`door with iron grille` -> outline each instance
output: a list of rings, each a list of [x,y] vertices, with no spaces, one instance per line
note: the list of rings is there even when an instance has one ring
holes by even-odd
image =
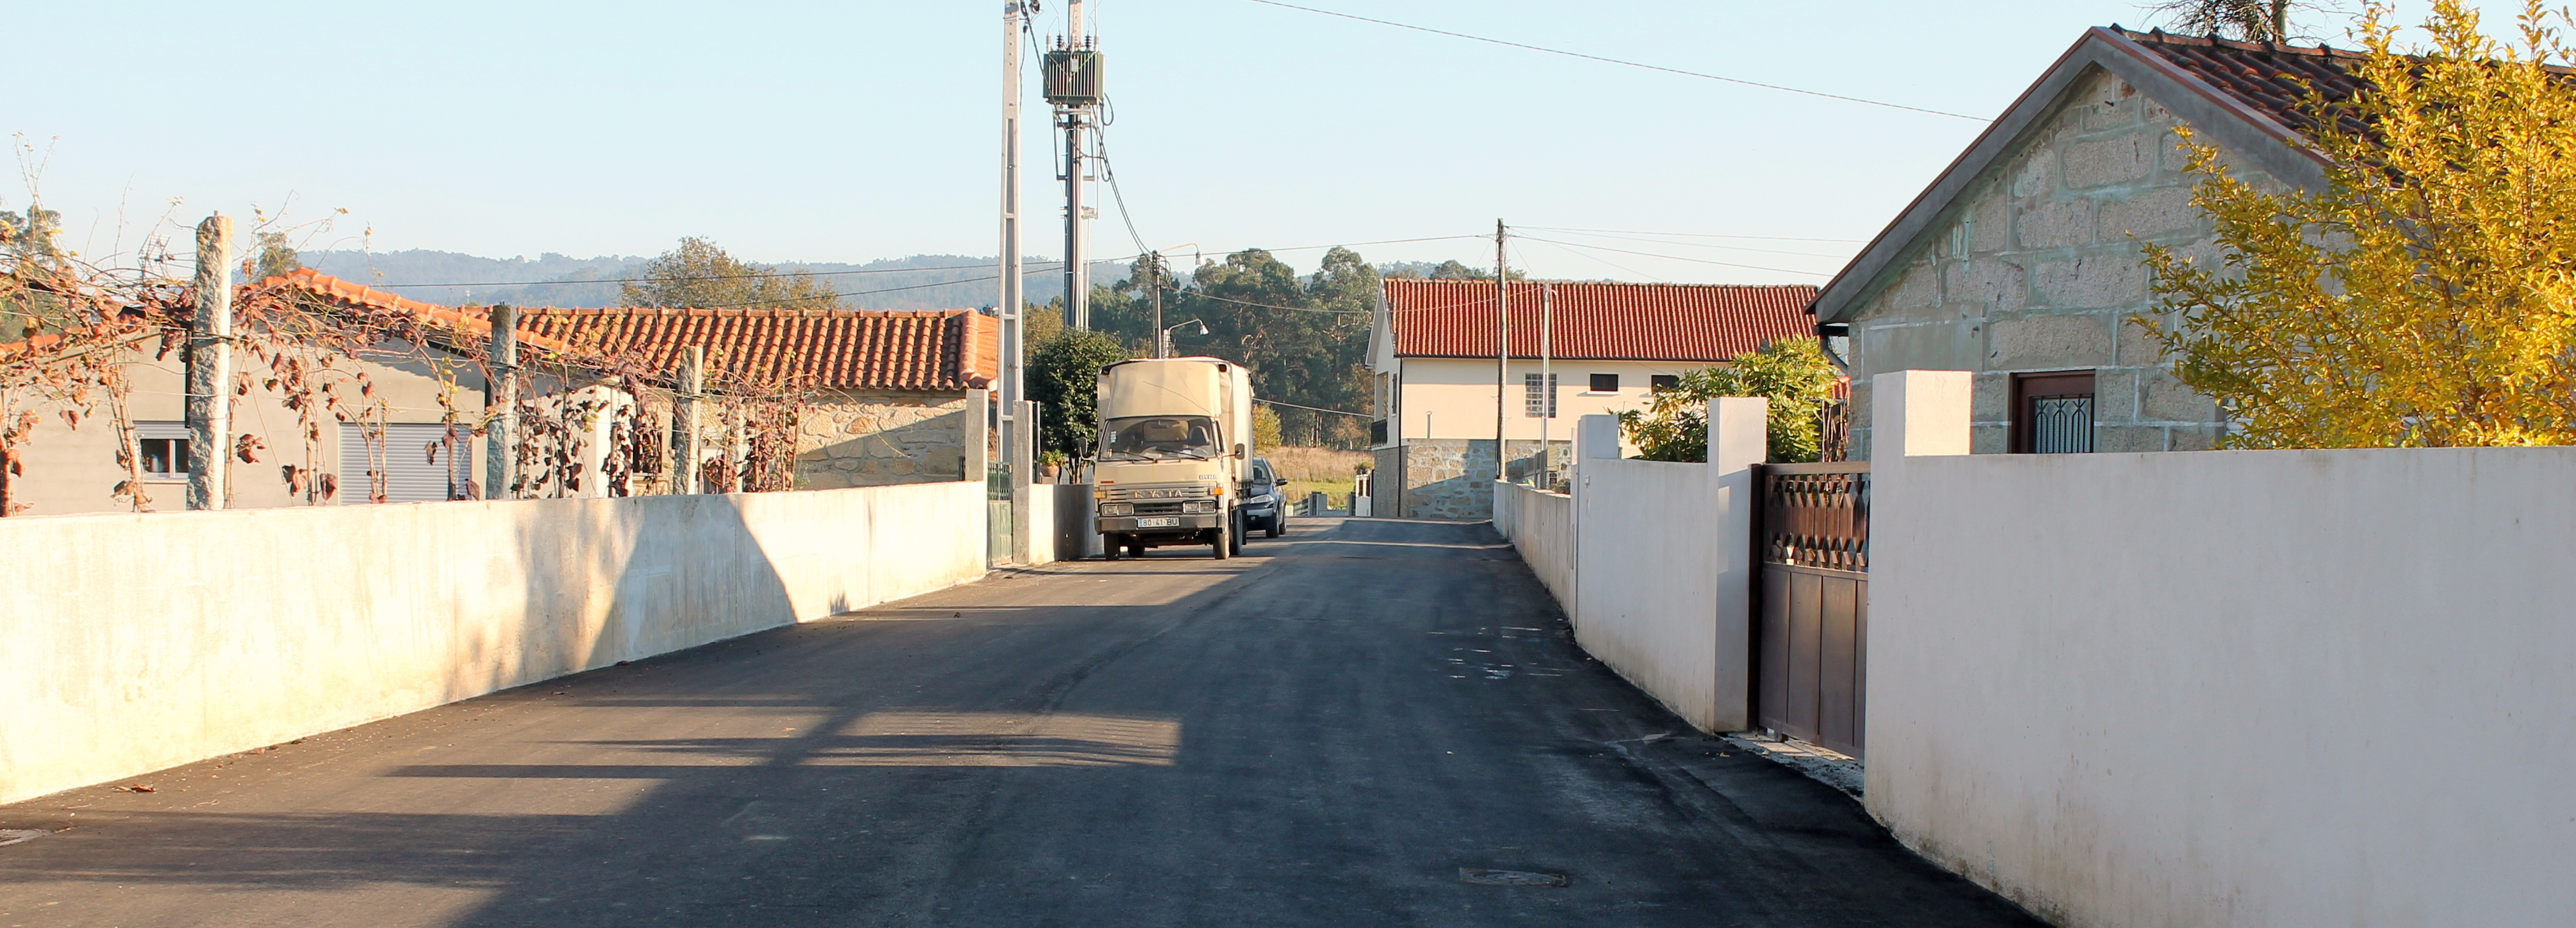
[[[1754,716],[1759,726],[1856,757],[1863,755],[1868,587],[1869,465],[1866,461],[1762,465],[1757,469],[1761,507],[1756,520],[1759,572],[1756,599]]]

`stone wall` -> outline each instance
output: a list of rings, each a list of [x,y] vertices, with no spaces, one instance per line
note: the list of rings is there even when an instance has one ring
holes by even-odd
[[[2224,420],[2213,401],[2178,382],[2145,330],[2129,321],[2152,306],[2141,244],[2160,243],[2205,260],[2214,255],[2208,223],[2190,203],[2192,188],[2172,113],[2112,75],[2097,70],[2077,80],[2052,116],[2041,120],[1912,243],[1913,253],[1892,265],[1852,314],[1853,457],[1866,459],[1869,445],[1869,376],[1904,369],[1975,371],[1974,451],[1995,454],[2008,450],[2012,373],[2091,369],[2096,375],[2096,451],[2205,450],[2223,433]]]
[[[1402,518],[1478,520],[1492,518],[1490,481],[1494,479],[1494,441],[1490,439],[1426,439],[1410,441],[1400,446],[1377,449],[1378,465],[1372,505],[1378,514]],[[1539,442],[1514,440],[1510,447],[1514,457],[1508,470],[1516,479],[1537,469],[1540,463]],[[1571,463],[1571,441],[1550,442],[1560,471]]]
[[[851,391],[828,395],[806,411],[800,422],[798,489],[822,489],[963,480],[969,428],[969,398],[966,394],[877,391]]]

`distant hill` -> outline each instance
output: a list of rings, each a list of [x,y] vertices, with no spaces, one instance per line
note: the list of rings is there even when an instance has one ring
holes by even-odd
[[[618,305],[619,279],[641,273],[647,258],[635,256],[572,257],[548,252],[538,257],[488,258],[444,251],[412,250],[381,253],[346,251],[307,252],[299,256],[305,265],[321,272],[439,305],[507,303],[526,306],[591,307]],[[864,309],[944,309],[986,307],[995,301],[992,256],[919,255],[861,263],[814,262],[763,266],[778,271],[814,272],[844,295],[844,305]],[[1039,305],[1062,295],[1062,275],[1050,269],[1026,277],[1027,299]],[[1093,264],[1093,281],[1112,284],[1127,275],[1126,265],[1105,262]],[[1032,256],[1030,266],[1050,267]]]

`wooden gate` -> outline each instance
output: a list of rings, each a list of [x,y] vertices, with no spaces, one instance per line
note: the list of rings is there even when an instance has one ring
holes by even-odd
[[[1763,465],[1757,471],[1761,505],[1756,521],[1756,550],[1761,561],[1755,606],[1755,718],[1762,727],[1856,757],[1863,755],[1868,569],[1869,465],[1866,461]]]

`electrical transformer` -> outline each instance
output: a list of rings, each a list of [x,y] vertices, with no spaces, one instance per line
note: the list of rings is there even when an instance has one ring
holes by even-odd
[[[1101,53],[1094,50],[1060,50],[1047,52],[1044,57],[1045,97],[1050,104],[1065,106],[1089,106],[1098,104],[1102,95]]]

